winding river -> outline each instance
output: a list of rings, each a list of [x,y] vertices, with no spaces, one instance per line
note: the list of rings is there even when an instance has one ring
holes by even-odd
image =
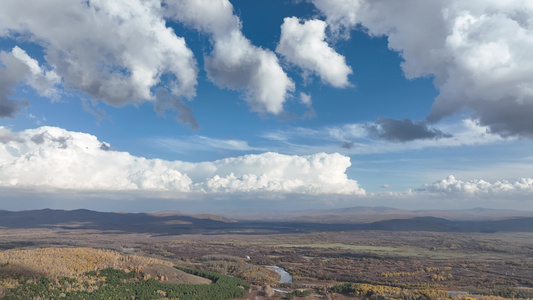
[[[291,283],[292,281],[292,275],[291,275],[282,268],[278,266],[266,266],[266,268],[272,270],[276,272],[280,275],[280,283]]]

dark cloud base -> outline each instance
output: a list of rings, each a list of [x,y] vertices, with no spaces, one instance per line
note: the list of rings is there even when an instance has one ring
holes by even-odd
[[[371,135],[393,142],[406,142],[415,140],[448,138],[453,136],[453,135],[434,128],[429,128],[425,122],[414,122],[409,119],[398,120],[382,117],[373,124],[367,124],[366,129]]]

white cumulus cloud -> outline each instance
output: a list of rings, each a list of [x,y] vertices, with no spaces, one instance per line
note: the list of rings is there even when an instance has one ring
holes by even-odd
[[[292,156],[269,152],[258,155],[250,155],[220,160],[213,162],[217,174],[199,185],[204,190],[230,192],[260,190],[278,192],[291,192],[317,194],[329,193],[338,194],[364,194],[364,190],[358,187],[357,182],[349,179],[345,173],[346,169],[351,165],[350,158],[339,154],[328,154],[322,153],[305,156]]]
[[[73,132],[54,127],[44,127],[16,132],[0,127],[0,186],[18,188],[51,188],[75,190],[142,191],[154,191],[174,193],[192,192],[201,193],[268,192],[310,194],[362,194],[366,192],[358,186],[357,182],[348,178],[345,171],[351,165],[350,158],[339,154],[328,154],[322,153],[305,156],[292,156],[275,153],[267,153],[229,158],[210,162],[195,163],[146,158],[133,156],[126,152],[111,151],[109,144],[101,142],[94,136],[85,133]]]
[[[499,180],[491,183],[483,180],[475,179],[477,180],[464,181],[456,179],[452,174],[445,179],[441,180],[425,185],[425,190],[431,193],[442,194],[455,197],[492,195],[501,196],[528,195],[533,195],[533,178],[521,178],[513,182],[505,180]]]
[[[38,61],[32,58],[22,49],[16,46],[12,50],[12,55],[28,67],[28,72],[26,76],[26,83],[36,90],[40,95],[48,97],[54,97],[57,93],[56,85],[61,84],[61,77],[53,70],[43,70],[39,64]]]
[[[0,118],[5,117],[14,117],[14,114],[19,111],[20,106],[24,104],[16,99],[15,88],[20,82],[24,82],[36,90],[40,95],[48,97],[56,97],[57,93],[56,85],[60,84],[61,78],[52,70],[43,70],[37,61],[33,59],[23,50],[16,45],[11,52],[0,51]]]
[[[88,1],[41,1],[33,0],[22,2],[14,0],[2,1],[0,13],[0,37],[16,38],[35,43],[43,48],[45,61],[55,73],[50,71],[42,73],[34,59],[18,48],[14,48],[14,54],[30,68],[31,73],[57,82],[61,76],[65,87],[85,93],[108,104],[118,106],[157,100],[151,89],[156,86],[163,84],[174,96],[189,98],[195,96],[197,69],[192,51],[187,47],[184,39],[177,36],[172,29],[166,26],[160,1],[121,0],[111,1],[92,0]],[[40,92],[43,88],[35,77],[27,81]],[[167,79],[162,83],[162,78],[165,74]]]
[[[326,22],[334,29],[341,30],[357,28],[360,24],[370,36],[387,36],[389,48],[400,53],[403,59],[401,66],[407,78],[434,76],[434,84],[440,92],[427,119],[432,122],[437,122],[442,119],[465,109],[471,109],[482,124],[488,126],[493,132],[503,135],[516,135],[533,137],[533,54],[530,50],[533,46],[533,5],[531,1],[522,0],[496,1],[475,0],[471,1],[423,1],[405,0],[401,1],[335,0],[311,0],[326,17]]]
[[[187,176],[176,170],[169,168],[162,160],[149,160],[139,157],[134,157],[125,152],[108,151],[109,145],[98,141],[96,137],[88,134],[76,132],[69,132],[63,129],[52,127],[42,127],[17,133],[12,133],[13,139],[9,140],[5,139],[0,146],[0,185],[4,186],[33,187],[50,187],[64,189],[80,189],[123,190],[148,189],[160,189],[182,191],[188,191],[191,181]]]
[[[327,24],[323,21],[319,20],[309,20],[301,23],[301,20],[295,17],[285,18],[281,28],[281,34],[280,41],[275,51],[284,56],[287,61],[296,65],[301,68],[306,72],[314,73],[320,77],[322,81],[327,83],[335,87],[341,88],[349,86],[348,76],[353,73],[351,68],[346,65],[345,57],[341,55],[331,48],[325,40],[326,36],[325,32]]]
[[[244,91],[245,99],[254,111],[278,114],[283,111],[283,105],[289,92],[294,91],[294,84],[281,67],[277,57],[272,51],[255,46],[241,33],[241,23],[238,17],[233,14],[233,7],[228,0],[184,0],[168,2],[166,15],[211,36],[212,42],[214,47],[211,53],[205,57],[205,67],[210,79],[219,86],[225,88]]]
[[[346,38],[350,35],[345,32],[349,29],[356,26],[359,21],[358,14],[361,6],[364,0],[311,0],[316,7],[326,16],[326,20],[335,36],[341,36]]]

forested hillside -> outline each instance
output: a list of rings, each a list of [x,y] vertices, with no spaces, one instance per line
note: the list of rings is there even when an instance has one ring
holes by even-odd
[[[35,297],[49,299],[157,299],[165,298],[176,299],[228,299],[246,296],[245,288],[250,288],[245,281],[213,272],[178,267],[169,269],[171,262],[152,258],[122,254],[114,251],[85,248],[45,248],[29,250],[12,250],[0,252],[0,297],[7,299],[31,299]]]

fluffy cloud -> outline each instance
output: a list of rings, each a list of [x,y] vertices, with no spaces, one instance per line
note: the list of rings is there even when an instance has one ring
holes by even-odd
[[[156,86],[163,84],[177,99],[194,97],[197,71],[192,51],[188,49],[183,38],[176,36],[171,28],[166,27],[165,21],[162,16],[160,2],[155,0],[147,1],[102,1],[98,0],[86,1],[29,1],[23,3],[15,0],[3,1],[0,13],[0,37],[6,37],[23,39],[37,44],[43,48],[46,62],[57,73],[42,72],[34,60],[17,47],[12,54],[25,63],[33,76],[27,82],[39,91],[43,92],[42,78],[57,82],[61,76],[65,87],[85,93],[108,104],[118,106],[157,100],[151,89]],[[163,75],[170,75],[162,82]],[[40,74],[41,79],[35,77]]]
[[[326,20],[333,34],[337,36],[341,36],[347,38],[350,36],[347,30],[351,29],[357,25],[360,22],[358,16],[360,8],[364,0],[311,0],[316,7],[326,16]]]
[[[20,82],[24,82],[36,90],[40,95],[48,97],[54,97],[57,92],[54,86],[60,83],[60,77],[52,70],[43,70],[39,65],[37,61],[28,56],[25,51],[16,46],[10,52],[0,51],[0,66],[3,65],[3,68],[0,67],[0,117],[13,117],[23,103],[15,99],[11,99],[15,94],[15,86]]]
[[[351,163],[348,157],[337,154],[318,154],[306,156],[291,156],[274,153],[268,153],[229,158],[210,162],[194,163],[135,157],[126,152],[110,151],[109,144],[98,141],[96,137],[85,133],[71,132],[56,127],[43,127],[14,133],[0,126],[0,186],[25,188],[48,187],[63,189],[127,191],[160,191],[174,193],[187,192],[210,193],[257,192],[268,192],[314,194],[364,194],[364,190],[360,189],[356,181],[348,179],[345,172]]]
[[[166,166],[163,161],[146,159],[132,156],[127,153],[121,152],[107,151],[108,145],[101,143],[93,136],[87,134],[75,132],[68,132],[60,128],[48,127],[43,127],[12,134],[13,139],[0,145],[0,185],[5,186],[32,187],[36,186],[69,189],[92,189],[115,190],[148,189],[165,189],[179,191],[188,191],[191,181],[187,176]]]
[[[351,165],[349,157],[338,154],[327,154],[323,153],[306,156],[291,156],[274,153],[267,153],[259,155],[247,155],[242,157],[230,158],[213,162],[218,174],[201,184],[202,189],[228,192],[259,190],[282,192],[296,192],[316,194],[326,193],[343,194],[364,194],[364,190],[360,189],[355,181],[348,179],[345,171]]]
[[[502,1],[431,1],[424,2],[409,0],[401,1],[335,0],[330,1],[311,0],[325,15],[327,23],[335,30],[352,29],[359,25],[364,26],[370,36],[388,35],[389,48],[399,52],[403,58],[402,68],[407,79],[425,76],[434,76],[434,84],[440,92],[427,119],[433,123],[464,109],[472,109],[482,125],[488,126],[493,132],[503,135],[517,135],[533,137],[533,122],[530,117],[533,113],[533,54],[530,50],[533,46],[533,6],[530,2],[522,0]]]
[[[26,52],[17,46],[15,46],[12,50],[11,54],[27,67],[25,82],[37,91],[41,95],[47,97],[55,97],[58,92],[55,86],[61,83],[61,77],[53,70],[44,70],[40,67],[38,62],[30,57]]]
[[[345,58],[330,47],[325,40],[325,32],[327,24],[323,21],[319,20],[308,20],[303,23],[296,17],[285,18],[281,28],[281,34],[280,41],[275,51],[284,56],[287,61],[296,65],[301,68],[306,72],[315,73],[325,82],[330,84],[335,87],[341,88],[349,86],[348,75],[352,74],[351,68],[346,65]]]
[[[514,182],[510,182],[505,180],[497,181],[492,183],[482,180],[477,180],[463,181],[457,179],[451,175],[445,179],[425,185],[425,190],[430,193],[443,194],[449,196],[459,197],[470,196],[481,196],[485,195],[502,196],[527,195],[533,195],[533,178],[521,178]]]
[[[209,78],[220,87],[236,90],[245,90],[245,99],[254,111],[278,114],[282,112],[287,93],[294,90],[294,84],[282,69],[276,56],[272,51],[255,46],[242,34],[240,21],[238,17],[233,14],[233,7],[229,1],[225,0],[187,0],[167,2],[166,15],[202,32],[210,34],[214,47],[213,51],[205,59],[205,65]]]

